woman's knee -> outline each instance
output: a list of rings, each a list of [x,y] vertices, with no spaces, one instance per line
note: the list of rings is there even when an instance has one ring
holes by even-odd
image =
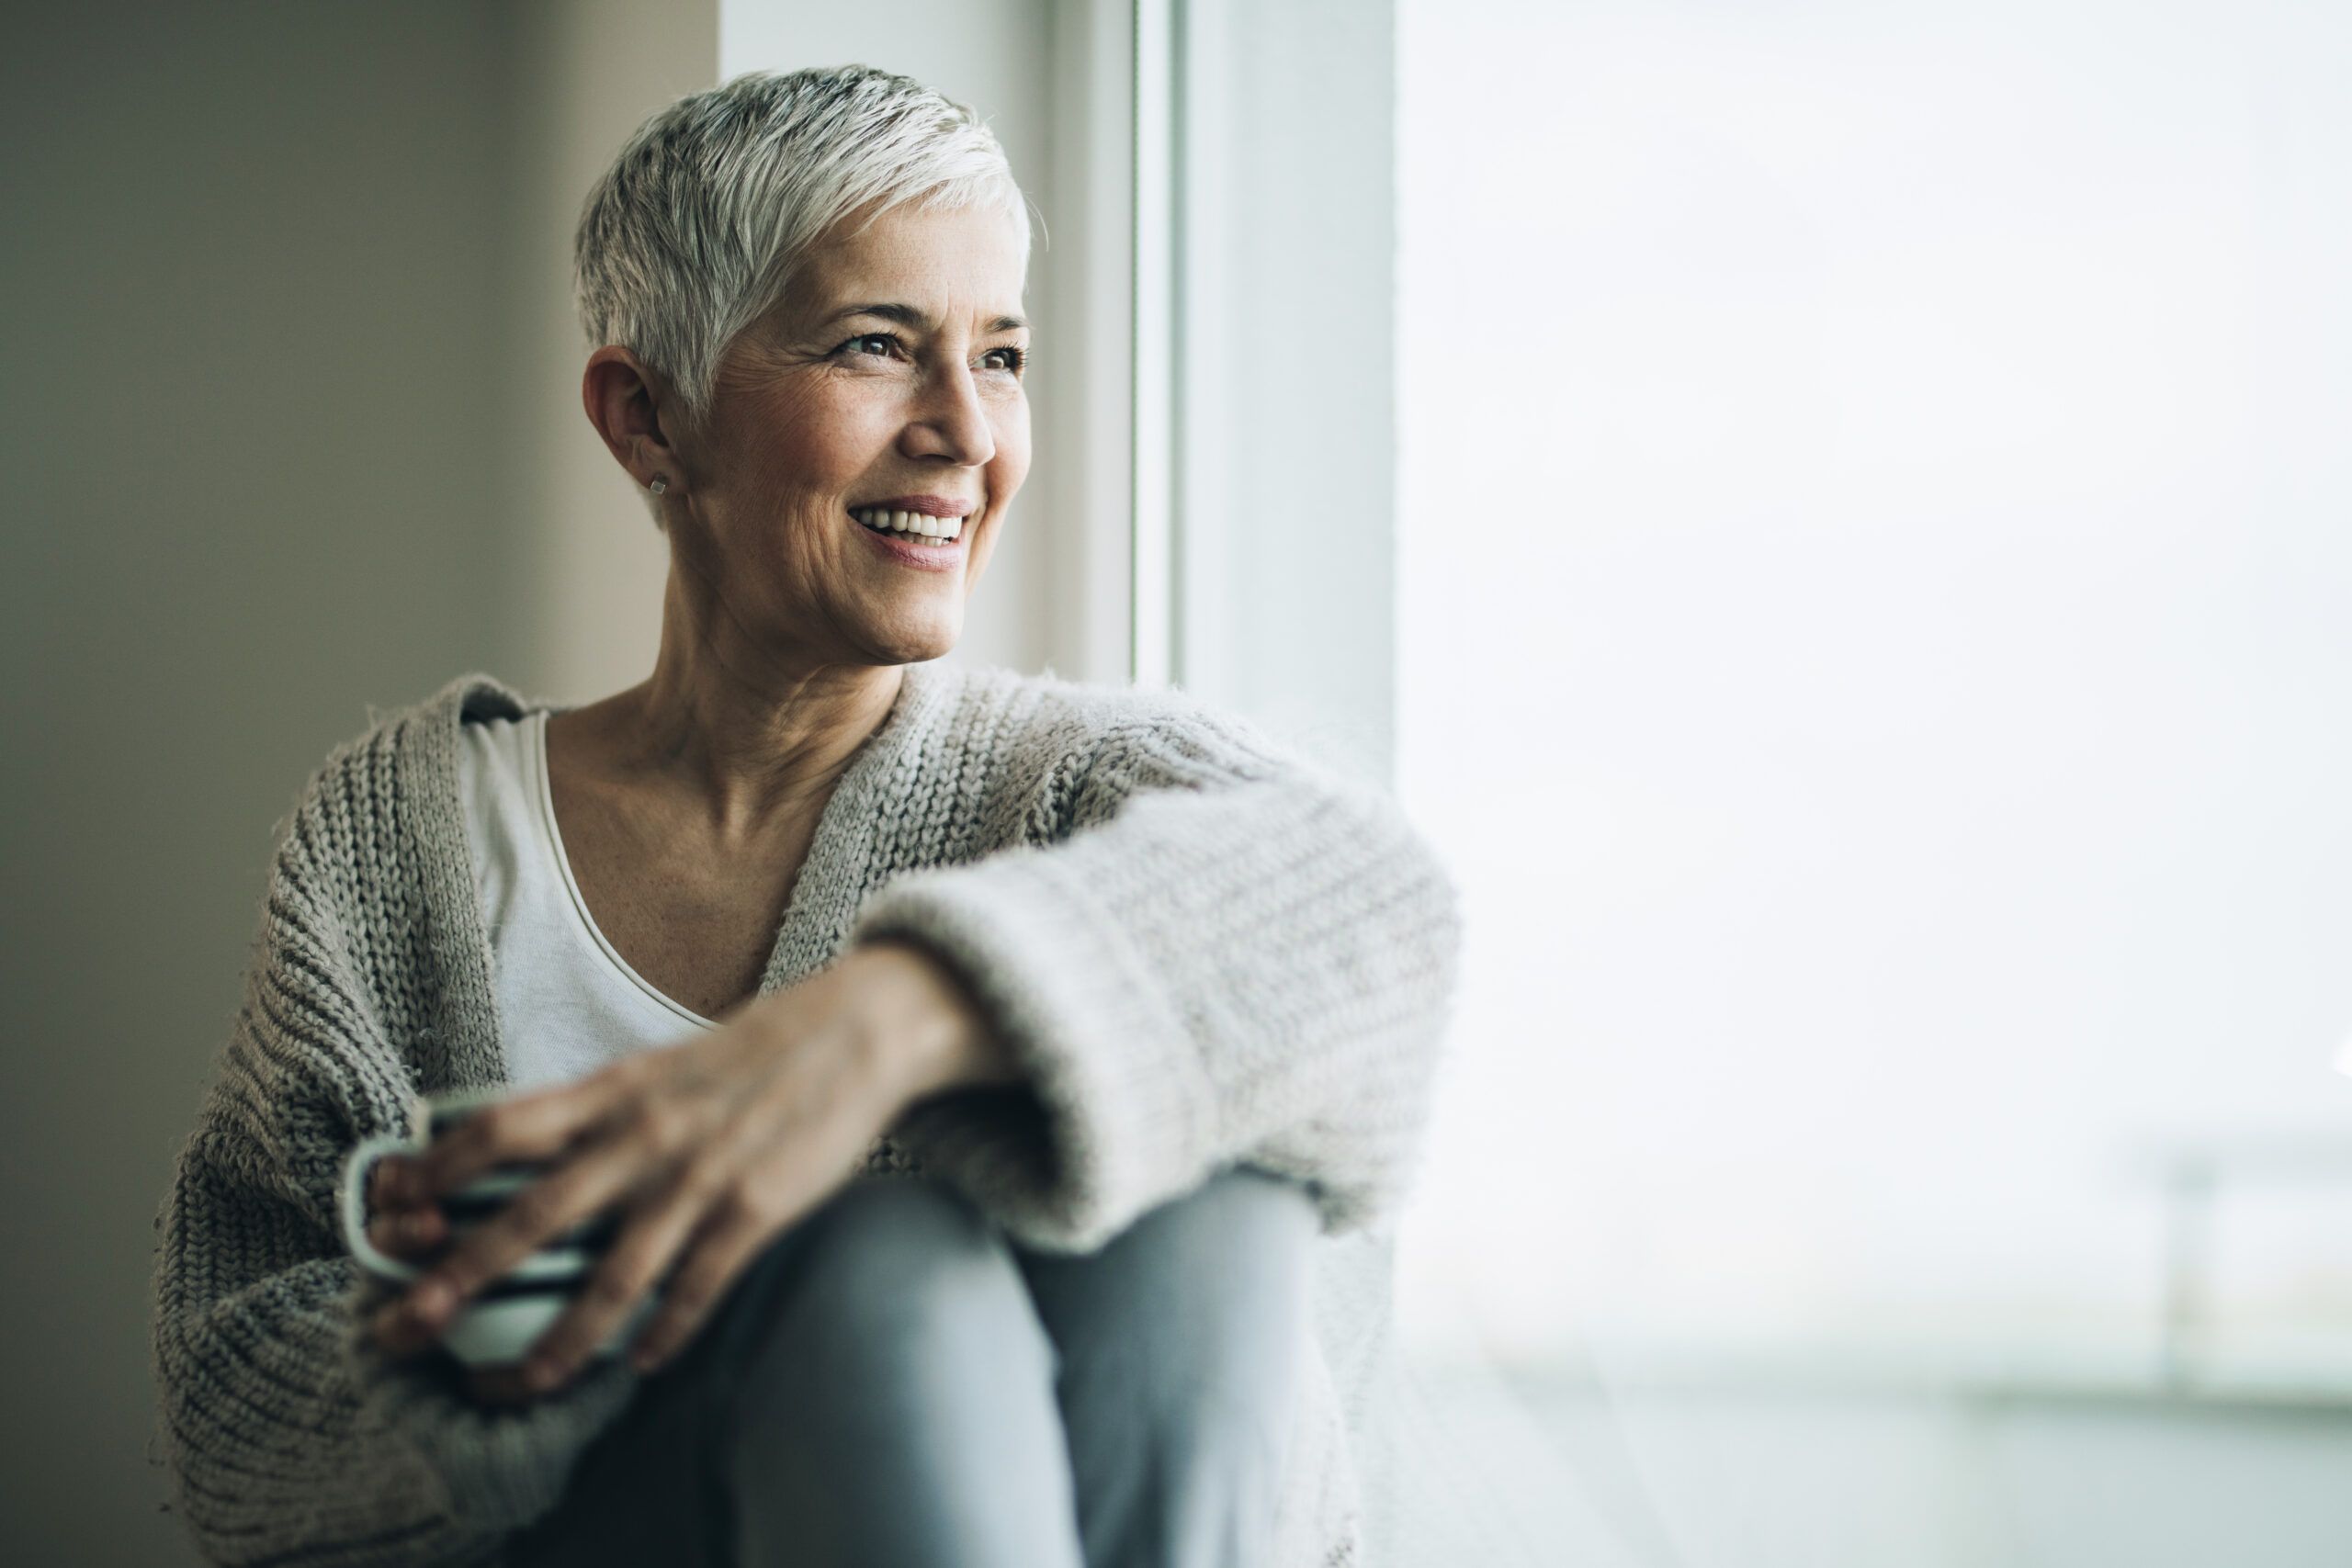
[[[1317,1211],[1307,1190],[1298,1182],[1253,1167],[1233,1167],[1216,1173],[1193,1192],[1164,1207],[1187,1246],[1204,1249],[1245,1253],[1270,1259],[1285,1268],[1303,1259],[1317,1228]]]
[[[1023,1258],[1037,1301],[1074,1384],[1092,1383],[1103,1395],[1142,1401],[1170,1420],[1202,1420],[1217,1412],[1245,1413],[1287,1397],[1306,1340],[1316,1210],[1300,1184],[1251,1168],[1233,1168],[1214,1177],[1192,1193],[1149,1212],[1095,1254],[1080,1258]]]
[[[772,1409],[839,1398],[920,1406],[944,1380],[968,1380],[978,1375],[1032,1377],[1051,1384],[1055,1353],[1004,1240],[961,1194],[929,1178],[894,1177],[854,1181],[786,1232],[754,1264],[726,1377],[734,1380],[738,1406],[745,1390],[761,1390],[760,1406]]]

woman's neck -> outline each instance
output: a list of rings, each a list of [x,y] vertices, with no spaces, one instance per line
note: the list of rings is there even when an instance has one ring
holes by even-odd
[[[829,665],[792,671],[770,663],[752,673],[707,648],[679,649],[666,635],[654,671],[645,682],[568,716],[597,766],[612,782],[681,795],[721,840],[752,840],[819,811],[857,751],[889,716],[906,676],[905,666]]]

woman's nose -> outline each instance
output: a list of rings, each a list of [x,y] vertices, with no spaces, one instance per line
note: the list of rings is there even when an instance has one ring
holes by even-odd
[[[994,458],[996,449],[993,430],[968,368],[954,365],[926,378],[924,398],[909,427],[917,456],[946,456],[960,466],[983,466]]]

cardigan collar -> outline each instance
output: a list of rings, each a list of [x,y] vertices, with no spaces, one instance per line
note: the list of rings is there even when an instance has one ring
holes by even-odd
[[[469,719],[518,718],[541,711],[560,712],[570,705],[529,697],[489,673],[474,671],[458,677],[404,715],[395,739],[399,786],[409,802],[404,837],[420,881],[421,935],[437,988],[426,1010],[431,1020],[410,1053],[421,1093],[500,1087],[512,1081],[498,1023],[490,948],[469,845],[457,764],[459,727]],[[829,797],[771,946],[756,994],[766,995],[797,984],[832,961],[867,888],[876,823],[886,796],[913,787],[910,763],[964,678],[962,669],[935,660],[908,664],[894,706],[854,754]]]

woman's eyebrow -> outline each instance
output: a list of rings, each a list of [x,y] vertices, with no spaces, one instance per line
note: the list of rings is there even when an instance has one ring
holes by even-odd
[[[930,316],[912,306],[899,303],[873,303],[848,306],[835,311],[820,325],[827,327],[852,317],[864,315],[878,317],[925,332],[934,330],[935,324]],[[1028,321],[1017,315],[1000,315],[983,329],[989,333],[1022,330],[1030,326]]]

